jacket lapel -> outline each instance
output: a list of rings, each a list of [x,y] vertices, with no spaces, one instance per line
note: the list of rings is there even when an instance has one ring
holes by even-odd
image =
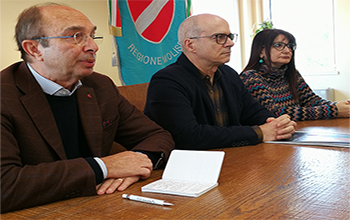
[[[65,152],[55,120],[49,104],[41,88],[32,75],[24,62],[23,62],[19,68],[19,70],[16,74],[16,80],[15,82],[18,88],[23,91],[24,95],[20,99],[24,107],[33,121],[38,130],[47,142],[55,151],[61,159],[67,159]]]
[[[191,77],[193,84],[194,87],[200,88],[201,94],[204,102],[207,108],[208,108],[212,118],[211,119],[214,123],[215,119],[215,111],[213,103],[207,91],[207,88],[203,80],[199,71],[195,65],[188,59],[184,53],[182,53],[180,57],[178,59],[179,64],[184,67],[189,72],[188,76]]]

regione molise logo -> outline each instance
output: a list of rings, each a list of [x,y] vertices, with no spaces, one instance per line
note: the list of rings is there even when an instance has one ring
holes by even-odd
[[[135,26],[135,29],[140,36],[147,41],[153,43],[157,44],[162,42],[162,41],[168,33],[172,24],[174,17],[175,8],[174,4],[175,4],[174,0],[145,0],[139,1],[127,0],[127,5],[131,16]]]

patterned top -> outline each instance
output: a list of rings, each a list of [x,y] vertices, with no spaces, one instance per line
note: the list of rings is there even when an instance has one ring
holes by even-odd
[[[255,70],[249,70],[241,73],[240,77],[254,98],[260,102],[264,106],[278,116],[285,114],[289,115],[291,119],[296,121],[322,119],[333,118],[338,115],[338,111],[336,107],[336,102],[333,102],[323,99],[314,93],[302,77],[298,71],[297,74],[297,92],[299,96],[299,103],[294,100],[290,91],[287,79],[285,76],[285,72],[287,68],[281,69],[272,68],[272,72],[268,72],[267,65],[262,65],[259,73]]]

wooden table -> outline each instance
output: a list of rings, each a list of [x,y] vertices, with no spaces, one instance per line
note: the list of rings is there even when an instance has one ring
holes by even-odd
[[[160,178],[163,170],[154,171],[149,179],[134,184],[124,192],[117,192],[111,195],[85,197],[68,200],[14,212],[2,214],[0,219],[53,219],[57,218],[64,219],[349,219],[350,213],[350,161],[350,148],[343,148],[273,144],[260,144],[258,145],[223,149],[226,153],[220,177],[218,186],[198,198],[194,198],[152,193],[144,193],[140,191],[141,186]],[[349,132],[349,119],[335,119],[330,120],[298,122],[298,130],[316,130],[324,132]],[[166,200],[175,204],[172,208],[126,200],[121,198],[123,193],[139,195]]]

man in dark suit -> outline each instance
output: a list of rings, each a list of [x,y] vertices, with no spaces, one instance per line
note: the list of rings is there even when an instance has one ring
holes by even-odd
[[[140,179],[148,178],[153,169],[165,164],[170,152],[175,147],[171,135],[145,116],[132,105],[119,93],[117,88],[109,78],[93,71],[98,46],[95,41],[101,40],[95,34],[96,26],[82,13],[69,7],[55,4],[46,4],[31,7],[20,14],[16,27],[16,40],[24,62],[16,63],[1,71],[1,211],[5,212],[43,204],[73,197],[112,193],[116,190],[121,191]],[[109,154],[114,141],[120,143],[128,150],[114,155]]]
[[[257,144],[264,141],[289,138],[295,129],[295,122],[291,121],[287,114],[274,119],[274,114],[266,109],[254,100],[243,84],[238,75],[233,69],[224,64],[229,61],[232,47],[238,35],[231,33],[227,22],[219,16],[208,14],[202,14],[189,17],[181,25],[178,33],[183,52],[176,62],[159,71],[153,76],[149,85],[146,104],[144,113],[172,134],[177,148],[182,149],[208,149]]]

